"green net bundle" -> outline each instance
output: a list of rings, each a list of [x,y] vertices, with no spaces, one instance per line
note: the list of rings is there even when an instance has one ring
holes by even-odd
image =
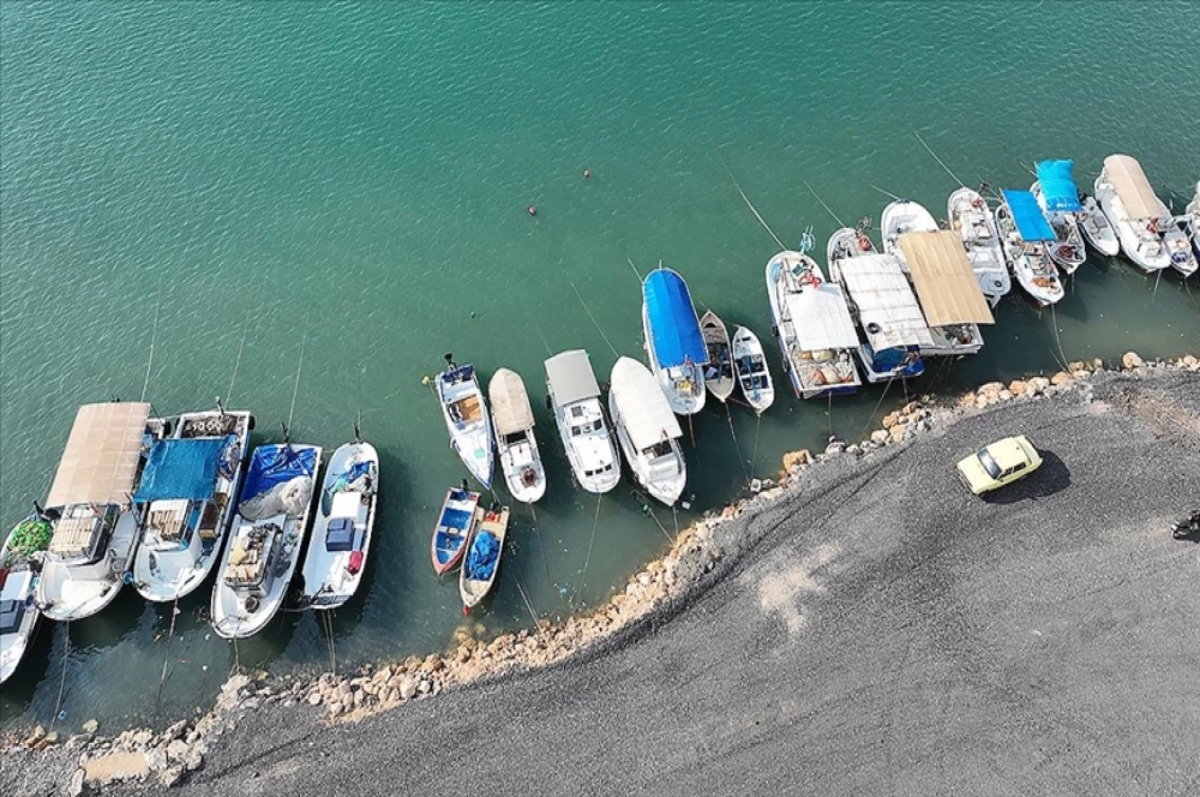
[[[38,519],[24,520],[17,525],[9,537],[8,545],[9,555],[28,556],[36,552],[43,551],[48,548],[53,532],[50,522]]]

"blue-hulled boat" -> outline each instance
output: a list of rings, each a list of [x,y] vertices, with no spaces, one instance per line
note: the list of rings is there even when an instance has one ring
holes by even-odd
[[[1069,276],[1085,261],[1084,240],[1079,226],[1078,215],[1084,210],[1079,198],[1079,190],[1073,178],[1073,160],[1047,160],[1035,163],[1037,179],[1030,189],[1055,233],[1055,241],[1049,245],[1049,255]]]
[[[438,575],[442,575],[454,567],[461,559],[474,524],[480,494],[459,488],[452,488],[447,491],[431,541],[431,556],[433,566]]]
[[[695,414],[703,408],[706,394],[703,369],[708,359],[708,353],[687,285],[676,271],[659,267],[643,280],[643,319],[645,344],[651,367],[673,411],[681,415]]]

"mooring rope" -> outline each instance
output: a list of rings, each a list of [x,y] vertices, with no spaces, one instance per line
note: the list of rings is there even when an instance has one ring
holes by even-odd
[[[728,422],[738,459],[747,482],[750,482],[750,475],[746,468],[745,464],[741,457],[740,448],[736,434],[731,412],[727,403],[725,407]]]
[[[605,333],[592,313],[586,302],[572,280],[570,284],[580,302],[583,306],[589,317],[614,355],[619,357],[619,354]]]
[[[288,419],[287,426],[289,430],[291,429],[295,405],[297,397],[304,357],[307,334],[304,334],[302,341],[297,371]]]
[[[838,224],[842,227],[846,227],[847,226],[820,197],[806,180],[805,185],[821,205],[829,214],[834,220]]]
[[[536,536],[537,536],[545,571],[547,582],[554,583],[549,571],[548,560],[544,539],[540,533],[540,524],[537,517],[535,505],[530,502],[529,506],[533,519],[533,528]]]
[[[721,160],[723,166],[738,192],[748,207],[756,218],[777,244],[781,250],[789,249],[775,233],[763,218],[751,202],[730,170],[718,153],[718,155]]]
[[[592,552],[595,535],[597,529],[601,503],[603,495],[598,493],[595,515],[584,565],[581,574],[580,586],[573,596],[569,603],[570,607],[574,608],[575,599],[583,589],[586,582],[586,575]]]
[[[918,140],[935,160],[960,186],[965,187],[965,185],[946,165],[929,146],[916,130],[910,127],[911,130]]]
[[[542,636],[542,630],[539,621],[520,579],[516,579],[516,583],[523,600],[525,606],[530,615],[535,633],[540,637]]]
[[[140,401],[145,401],[145,397],[148,389],[148,385],[151,374],[155,348],[159,315],[159,309],[162,302],[156,302],[155,314],[152,327],[152,335],[147,366]]]
[[[245,324],[243,324],[243,332],[235,362],[235,364],[228,390],[225,397],[226,402],[231,401],[236,378],[239,372],[240,366],[247,334],[247,329]]]
[[[160,681],[156,697],[156,705],[160,700],[163,687],[165,683],[170,654],[170,647],[175,626],[176,618],[179,613],[177,596],[172,605],[172,614],[167,637],[166,650],[164,656],[164,661],[160,677]]]
[[[50,724],[51,729],[60,716],[62,700],[65,688],[65,684],[70,647],[69,629],[71,620],[67,620],[64,626],[64,648],[61,672],[60,684],[57,696],[53,716]]]

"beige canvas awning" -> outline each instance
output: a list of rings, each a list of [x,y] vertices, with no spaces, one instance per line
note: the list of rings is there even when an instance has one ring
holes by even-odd
[[[489,383],[488,389],[497,435],[508,435],[525,431],[535,426],[532,411],[525,387],[520,376],[510,369],[502,368],[495,372]]]
[[[102,505],[124,503],[133,489],[141,450],[142,439],[150,409],[149,403],[110,402],[83,406],[79,409],[47,500],[47,507],[58,507],[87,503]]]
[[[977,280],[958,234],[951,231],[905,233],[900,235],[899,243],[904,254],[923,312],[931,328],[965,323],[994,324],[994,318]]]
[[[1157,218],[1164,215],[1163,205],[1156,195],[1139,162],[1131,156],[1118,154],[1107,157],[1104,162],[1104,171],[1130,218],[1137,219]]]

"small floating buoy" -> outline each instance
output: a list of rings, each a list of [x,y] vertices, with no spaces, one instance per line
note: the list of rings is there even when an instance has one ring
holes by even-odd
[[[430,384],[431,380],[428,375],[424,375],[421,381],[422,385],[427,386]]]
[[[537,207],[534,205],[530,205],[527,210],[528,214],[532,217],[537,215]]]
[[[590,169],[585,168],[583,175],[584,178],[587,179],[591,177]]]
[[[476,312],[472,309],[469,314],[469,317],[473,319],[476,318]]]
[[[462,612],[464,616],[469,616],[469,609],[465,604],[462,608]]]

